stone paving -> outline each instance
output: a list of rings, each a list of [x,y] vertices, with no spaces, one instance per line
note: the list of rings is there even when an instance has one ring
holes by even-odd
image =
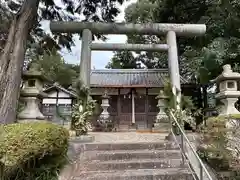
[[[94,142],[92,143],[123,143],[142,142],[156,142],[163,141],[167,135],[167,133],[145,133],[127,132],[110,132],[112,133],[106,132],[107,133],[101,132],[102,133],[96,132],[91,132],[88,134],[94,136]]]

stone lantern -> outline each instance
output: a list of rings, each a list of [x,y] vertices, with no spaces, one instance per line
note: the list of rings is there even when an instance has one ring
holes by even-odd
[[[101,114],[100,115],[100,121],[104,122],[102,123],[106,123],[110,122],[110,118],[109,120],[110,116],[108,110],[109,105],[110,107],[109,102],[109,95],[108,97],[107,92],[105,89],[104,95],[102,97],[102,102],[101,106],[103,110]]]
[[[29,70],[23,73],[23,88],[21,91],[21,97],[24,101],[26,104],[23,110],[19,113],[18,118],[19,122],[31,121],[38,120],[43,120],[45,119],[44,115],[40,112],[39,106],[43,97],[47,97],[47,94],[43,93],[43,82],[47,79],[39,72],[36,64],[32,64]]]
[[[169,130],[171,126],[170,125],[169,119],[166,113],[165,114],[166,102],[168,101],[168,97],[163,94],[165,93],[161,90],[159,94],[156,98],[157,100],[158,98],[158,105],[157,105],[159,109],[159,111],[156,117],[156,119],[154,123],[154,126],[153,131],[167,131]]]
[[[240,97],[240,92],[238,88],[238,83],[237,83],[240,79],[240,73],[234,72],[232,71],[231,66],[227,64],[223,66],[223,70],[222,74],[217,77],[217,78],[212,81],[215,82],[216,82],[218,87],[219,92],[217,93],[215,97],[220,100],[224,104],[219,115],[239,114],[240,114],[240,113],[235,107],[235,103],[237,102],[239,95]]]

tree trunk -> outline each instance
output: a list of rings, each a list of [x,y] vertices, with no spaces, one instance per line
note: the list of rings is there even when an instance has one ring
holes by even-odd
[[[10,28],[7,41],[4,48],[3,52],[0,57],[0,124],[6,124],[14,122],[16,119],[16,115],[17,103],[19,95],[21,79],[22,70],[25,56],[27,41],[29,35],[37,16],[37,11],[39,3],[39,0],[25,0],[21,8],[15,16]]]
[[[202,86],[203,90],[203,107],[204,109],[208,108],[208,102],[207,91],[208,85],[204,85]]]

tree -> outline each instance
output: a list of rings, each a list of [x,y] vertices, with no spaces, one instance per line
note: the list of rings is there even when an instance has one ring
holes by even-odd
[[[19,95],[22,68],[24,64],[25,53],[28,44],[31,40],[35,42],[35,39],[28,39],[30,38],[29,34],[32,34],[35,30],[39,29],[39,22],[44,19],[51,20],[74,20],[76,14],[80,15],[84,15],[85,19],[82,21],[113,21],[115,16],[120,12],[116,7],[117,4],[123,2],[123,0],[93,0],[86,0],[80,1],[76,5],[73,0],[62,0],[63,7],[57,6],[55,0],[18,0],[20,1],[9,2],[1,1],[1,6],[5,6],[7,4],[14,16],[8,33],[8,37],[3,50],[0,56],[0,123],[10,123],[15,121],[16,115],[17,100]],[[57,42],[65,46],[70,49],[72,42],[72,35],[68,34],[56,34],[51,42]],[[40,2],[42,6],[39,6]],[[43,31],[39,31],[40,34]]]
[[[127,22],[140,23],[152,22],[171,23],[205,23],[207,26],[207,32],[205,36],[196,38],[178,38],[178,44],[181,73],[186,78],[191,78],[192,76],[196,76],[200,79],[206,79],[203,81],[207,82],[221,71],[221,66],[226,63],[232,64],[234,66],[239,67],[239,52],[238,48],[239,40],[239,35],[238,28],[239,30],[240,13],[238,9],[240,6],[240,2],[236,1],[212,0],[214,1],[196,0],[159,0],[155,1],[151,0],[139,0],[138,2],[128,7],[125,12],[126,12],[125,18]],[[144,64],[148,64],[152,67],[159,67],[158,64],[166,64],[166,58],[160,53],[141,53],[139,57],[143,56],[145,60]],[[133,43],[165,43],[165,37],[157,36],[141,36],[133,34],[128,37],[128,42]],[[202,78],[207,74],[207,80],[206,77]]]
[[[240,13],[238,9],[240,8],[240,2],[238,1],[215,0],[211,1],[199,0],[140,0],[127,8],[125,12],[125,19],[127,22],[140,23],[158,22],[165,23],[205,23],[207,27],[206,35],[202,37],[185,38],[177,37],[178,44],[180,71],[181,75],[186,79],[198,83],[197,93],[199,92],[197,103],[201,106],[207,107],[207,88],[213,84],[208,82],[221,73],[223,64],[231,64],[238,72],[240,69],[239,43]],[[167,63],[167,57],[161,53],[138,53],[137,60],[143,60],[141,62],[149,68],[153,68],[166,67]],[[128,35],[128,42],[133,43],[157,43],[166,43],[165,37],[159,36],[141,36],[134,34]]]
[[[162,23],[197,23],[202,16],[205,11],[204,9],[206,5],[202,3],[202,0],[191,1],[181,0],[180,1],[176,0],[159,0],[155,1],[149,0],[139,0],[138,2],[128,7],[125,11],[126,14],[124,19],[128,22],[141,23],[157,22]],[[167,53],[147,52],[138,52],[139,58],[145,60],[141,62],[149,68],[167,68],[168,65],[167,60]],[[166,43],[165,36],[159,36],[153,35],[155,36],[147,35],[143,36],[134,34],[128,36],[128,42],[132,43],[155,44],[161,44]],[[198,42],[198,38],[178,38],[179,52],[180,56],[185,50],[186,45],[192,44],[195,46],[199,47],[203,44]],[[197,41],[194,43],[192,43],[193,40]]]
[[[137,69],[141,68],[141,64],[135,60],[135,59],[131,51],[118,51],[116,52],[115,52],[113,57],[109,63],[107,64],[106,68],[113,69]]]
[[[10,23],[9,19],[11,19],[12,15],[11,17],[11,12],[5,7],[0,5],[0,53],[3,49],[4,45],[7,38],[7,31],[10,25]]]
[[[52,85],[54,82],[58,82],[62,87],[67,88],[71,85],[73,80],[77,78],[79,73],[76,70],[76,67],[78,67],[79,70],[79,66],[77,66],[75,67],[75,65],[67,64],[61,56],[56,50],[57,49],[53,49],[51,52],[47,52],[45,51],[43,55],[40,55],[30,62],[28,66],[29,66],[33,63],[37,63],[38,64],[41,71],[50,82]]]

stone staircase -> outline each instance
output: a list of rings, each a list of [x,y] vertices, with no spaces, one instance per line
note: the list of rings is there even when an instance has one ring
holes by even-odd
[[[81,156],[78,163],[79,165],[76,169],[74,173],[72,173],[72,180],[194,180],[187,166],[188,165],[182,165],[181,160],[180,150],[173,146],[168,142],[162,141],[164,142],[124,143],[117,143],[107,144],[97,143],[83,144],[76,149],[81,152]]]

